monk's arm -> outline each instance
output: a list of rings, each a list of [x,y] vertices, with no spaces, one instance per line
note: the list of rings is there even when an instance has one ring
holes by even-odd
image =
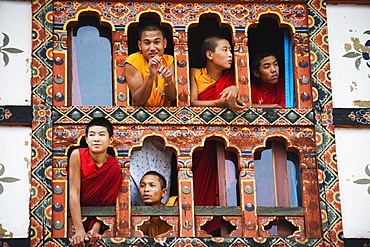
[[[176,91],[174,75],[174,65],[173,62],[169,68],[170,73],[170,78],[168,79],[165,78],[165,89],[166,97],[169,101],[173,101],[175,100],[177,95]]]
[[[222,91],[222,95],[221,98],[225,98],[228,101],[234,100],[238,98],[239,92],[238,88],[234,85],[235,86],[230,86],[226,88]]]
[[[208,106],[213,107],[211,106],[226,107],[227,105],[227,103],[225,99],[221,99],[215,100],[206,101],[198,100],[198,91],[197,84],[195,80],[195,68],[191,68],[190,71],[190,76],[191,86],[190,91],[191,89],[190,95],[190,99],[192,107],[193,106],[204,106],[204,107]]]
[[[150,96],[154,79],[155,79],[155,73],[153,76],[150,72],[148,75],[145,79],[143,79],[143,75],[134,67],[130,64],[126,63],[124,69],[125,67],[125,72],[126,78],[131,94],[134,104],[140,106],[145,105]]]
[[[71,242],[72,246],[77,245],[83,244],[85,240],[88,236],[85,231],[82,223],[81,216],[80,192],[81,186],[81,173],[80,169],[81,165],[80,162],[80,158],[78,149],[75,149],[72,153],[70,157],[69,164],[69,205],[74,227],[75,227],[75,233],[73,237],[72,235]]]

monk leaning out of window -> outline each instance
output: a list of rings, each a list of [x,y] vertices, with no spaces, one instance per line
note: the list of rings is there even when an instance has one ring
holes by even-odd
[[[86,128],[86,141],[89,148],[79,148],[73,150],[69,159],[69,204],[75,232],[70,241],[72,246],[85,247],[85,241],[89,241],[90,243],[94,243],[102,238],[101,234],[108,228],[94,217],[87,217],[86,221],[82,222],[81,217],[81,206],[114,206],[122,183],[122,174],[121,169],[116,159],[107,153],[108,147],[112,142],[113,128],[112,124],[106,118],[95,118],[89,122]]]
[[[284,77],[280,77],[279,70],[279,66],[278,61],[276,57],[272,52],[268,52],[264,51],[256,54],[255,56],[252,56],[252,62],[251,66],[252,72],[257,79],[253,81],[251,85],[252,97],[252,107],[285,107],[285,88]]]
[[[206,67],[200,69],[192,68],[190,69],[191,91],[191,105],[196,106],[210,106],[227,107],[236,112],[242,111],[246,108],[245,104],[238,98],[239,91],[235,85],[235,79],[234,72],[232,68],[233,58],[229,42],[221,36],[209,36],[203,42],[201,48],[201,54],[206,58]]]
[[[167,195],[168,191],[166,188],[166,181],[164,177],[160,174],[154,171],[150,171],[145,173],[140,182],[139,192],[142,202],[147,206],[178,206],[177,196],[170,197],[166,204],[161,203],[161,199]],[[161,220],[159,216],[151,216],[149,220],[144,222],[138,229],[142,231],[145,236],[152,237],[160,237],[164,236],[166,232],[172,228],[166,222]]]
[[[126,79],[130,90],[134,105],[141,106],[151,106],[155,107],[166,106],[170,106],[172,101],[176,100],[176,89],[174,81],[174,60],[173,56],[164,54],[164,50],[167,45],[167,42],[164,31],[161,27],[151,24],[140,28],[138,37],[139,35],[138,45],[140,52],[132,54],[125,60],[125,69]]]

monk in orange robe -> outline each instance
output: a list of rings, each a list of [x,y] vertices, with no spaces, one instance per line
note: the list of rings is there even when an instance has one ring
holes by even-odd
[[[212,36],[206,38],[203,42],[201,49],[203,54],[206,59],[206,67],[200,69],[192,68],[190,69],[191,91],[191,105],[196,106],[210,106],[227,107],[236,112],[243,111],[246,106],[238,97],[238,90],[235,84],[234,71],[230,68],[232,67],[233,59],[229,42],[225,39],[219,36]]]
[[[151,106],[155,107],[166,106],[170,106],[172,101],[176,100],[176,89],[174,81],[174,71],[173,56],[164,54],[164,50],[167,44],[164,31],[161,27],[151,24],[140,29],[139,34],[138,46],[140,51],[129,56],[125,62],[125,72],[126,78],[130,91],[132,99],[134,105],[143,106]]]
[[[161,199],[167,195],[168,191],[166,187],[166,181],[164,177],[160,174],[154,171],[150,171],[145,173],[140,182],[140,186],[139,191],[141,199],[146,206],[177,206],[177,196],[170,197],[166,204],[161,203]],[[166,232],[172,229],[166,222],[161,220],[159,216],[151,216],[148,221],[144,221],[142,225],[137,228],[142,231],[145,236],[152,237],[159,237],[164,236]]]
[[[238,90],[235,84],[234,72],[232,68],[233,59],[229,42],[221,36],[211,36],[204,40],[201,48],[202,54],[206,59],[206,67],[199,69],[191,68],[190,72],[191,86],[191,104],[194,106],[210,106],[227,107],[235,112],[243,111],[246,107],[244,103],[238,98]],[[193,174],[194,196],[194,206],[219,206],[219,190],[217,162],[216,141],[207,141],[202,151],[195,152],[193,155]],[[220,236],[220,229],[221,221],[220,217],[214,217],[214,220],[202,227],[206,232],[215,236]],[[235,161],[229,158],[230,155],[226,152],[225,157],[235,164]]]

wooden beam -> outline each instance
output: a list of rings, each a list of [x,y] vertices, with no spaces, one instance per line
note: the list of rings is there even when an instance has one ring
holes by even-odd
[[[352,128],[355,127],[370,127],[370,121],[364,116],[367,116],[370,111],[370,108],[334,108],[333,111],[333,115],[334,125],[337,127],[348,127]]]
[[[31,126],[32,122],[32,107],[30,106],[0,106],[0,125],[14,125],[27,126]]]
[[[219,216],[242,216],[242,208],[239,206],[229,206],[225,207],[217,206],[194,206],[195,215],[200,216],[210,215]],[[132,215],[165,216],[178,216],[178,206],[133,206],[131,213]],[[304,216],[304,209],[301,207],[263,207],[259,206],[257,209],[257,214],[260,216]],[[91,206],[89,207],[81,207],[81,212],[82,216],[115,216],[115,206]],[[69,211],[68,213],[69,217],[70,215]]]
[[[276,206],[280,206],[287,207],[290,205],[288,178],[287,167],[287,156],[285,146],[282,142],[276,141],[272,141],[272,149],[274,166],[275,188],[275,194],[277,198],[276,201]]]
[[[303,216],[305,215],[303,207],[257,207],[257,214],[260,216]]]

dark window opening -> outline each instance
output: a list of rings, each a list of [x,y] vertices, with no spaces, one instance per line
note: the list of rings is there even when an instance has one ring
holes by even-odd
[[[232,231],[236,229],[236,227],[231,224],[227,221],[222,218],[224,217],[218,216],[213,216],[213,218],[212,220],[207,222],[204,226],[201,227],[202,230],[207,231],[211,225],[215,223],[221,225],[221,227],[209,233],[213,237],[225,237],[230,234],[231,234]]]
[[[261,51],[268,51],[274,53],[279,63],[279,76],[285,78],[285,88],[286,108],[292,108],[296,106],[295,98],[294,81],[293,55],[292,42],[292,37],[289,30],[285,28],[280,28],[277,21],[273,18],[267,17],[261,17],[258,26],[248,29],[248,44],[250,63],[251,65],[253,63],[252,58]],[[258,79],[250,72],[252,83]]]
[[[154,237],[159,236],[157,235],[163,234],[172,229],[173,228],[169,225],[168,225],[166,221],[161,220],[159,216],[151,216],[148,220],[144,221],[142,225],[137,227],[139,229],[138,230],[142,231],[145,236]]]
[[[215,18],[211,17],[213,15],[205,15],[201,17],[197,26],[189,28],[188,35],[189,62],[190,68],[201,68],[205,67],[206,63],[205,59],[201,53],[201,49],[200,48],[203,41],[206,37],[213,35],[220,35],[230,42],[231,47],[233,47],[232,37],[231,33],[230,28],[225,25],[220,25],[219,21]]]
[[[285,217],[275,217],[277,218],[273,221],[272,221],[266,226],[263,228],[266,230],[272,235],[275,235],[283,238],[287,238],[287,237],[292,235],[294,232],[298,230],[298,227],[295,226],[290,222],[285,219]]]
[[[238,169],[238,160],[234,152],[230,151],[225,151],[225,147],[222,142],[215,140],[210,140],[205,142],[204,148],[195,150],[193,154],[193,177],[194,199],[194,206],[239,206]],[[230,230],[220,222],[222,222],[221,217],[214,217],[214,219],[202,227],[208,234],[212,234],[214,236],[221,236],[225,237],[227,235],[218,235],[221,234],[226,234]]]
[[[154,14],[146,14],[148,15],[143,14],[138,23],[134,23],[129,26],[128,31],[128,55],[132,54],[133,53],[139,52],[138,43],[138,34],[141,27],[151,24],[154,24],[163,28],[166,36],[167,44],[166,49],[165,47],[164,53],[170,55],[174,55],[173,33],[173,29],[165,24],[161,24],[159,20],[159,16]]]

